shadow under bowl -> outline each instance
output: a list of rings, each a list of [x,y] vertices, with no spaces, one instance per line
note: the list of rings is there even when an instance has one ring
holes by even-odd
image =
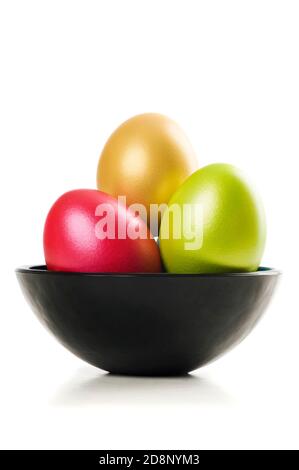
[[[18,268],[16,274],[24,294],[38,318],[56,337],[63,345],[80,358],[97,367],[113,373],[136,375],[178,375],[192,371],[215,359],[244,339],[260,319],[272,296],[280,273],[272,268],[260,268],[257,272],[239,273],[187,275],[161,273],[147,274],[71,273],[48,271],[44,265]]]

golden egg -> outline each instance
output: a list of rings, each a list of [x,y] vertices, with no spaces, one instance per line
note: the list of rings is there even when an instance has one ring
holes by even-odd
[[[147,222],[149,223],[149,212],[150,204],[166,204],[174,192],[197,167],[197,161],[193,150],[183,131],[174,121],[167,117],[156,113],[147,113],[132,117],[117,128],[108,140],[100,156],[97,172],[97,185],[99,189],[116,197],[125,195],[127,206],[137,203],[145,206],[148,216]]]

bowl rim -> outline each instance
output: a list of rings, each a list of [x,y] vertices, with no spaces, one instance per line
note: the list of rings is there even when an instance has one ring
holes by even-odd
[[[36,274],[47,276],[64,275],[62,276],[105,277],[130,277],[134,278],[141,277],[155,277],[164,278],[187,277],[199,278],[206,277],[248,277],[265,276],[282,275],[281,271],[270,267],[260,266],[257,271],[249,272],[239,272],[217,273],[202,273],[198,274],[190,273],[182,274],[184,273],[169,273],[165,272],[151,273],[143,272],[139,273],[97,272],[84,272],[62,271],[51,271],[47,270],[46,265],[24,265],[15,269],[15,273],[27,274],[31,275]]]

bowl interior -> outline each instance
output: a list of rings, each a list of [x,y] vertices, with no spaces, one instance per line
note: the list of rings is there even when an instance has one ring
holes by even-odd
[[[56,271],[52,271],[48,270],[46,265],[26,265],[16,269],[16,272],[34,272],[52,274],[59,274],[83,276],[87,275],[90,276],[124,276],[137,277],[141,276],[154,277],[214,277],[239,276],[247,276],[270,275],[276,275],[281,273],[274,268],[261,266],[257,271],[249,272],[238,272],[216,273],[184,274],[169,273],[165,272],[159,273],[121,273],[115,272],[111,273],[107,272],[98,272],[94,273],[86,272],[76,272]]]

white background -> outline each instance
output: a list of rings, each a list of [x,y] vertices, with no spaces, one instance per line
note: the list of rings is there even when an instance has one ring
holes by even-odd
[[[299,3],[295,1],[214,1],[184,0],[28,1],[0,0],[0,98],[1,220],[0,435],[1,448],[99,448],[201,449],[214,448],[298,448],[299,283],[298,279],[299,113]],[[268,219],[268,238],[263,263],[284,270],[280,287],[262,322],[245,342],[222,359],[198,371],[190,379],[132,379],[109,376],[75,358],[42,328],[25,302],[15,279],[14,267],[43,262],[42,239],[43,224],[49,207],[60,194],[70,189],[95,186],[97,159],[105,140],[118,124],[134,114],[148,111],[162,112],[177,120],[187,133],[197,152],[199,165],[222,161],[238,165],[254,179],[262,194]]]

